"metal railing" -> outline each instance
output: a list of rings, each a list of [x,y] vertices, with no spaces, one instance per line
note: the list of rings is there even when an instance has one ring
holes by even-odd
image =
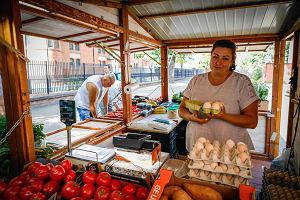
[[[61,62],[34,61],[30,61],[27,65],[27,72],[28,82],[30,94],[49,94],[52,92],[60,92],[76,90],[80,87],[84,80],[89,76],[97,74],[104,74],[104,66],[100,64],[96,64],[80,63],[80,66],[73,63]],[[140,83],[159,81],[161,79],[160,68],[155,68],[135,67],[132,68],[131,77]],[[197,74],[202,73],[202,71],[198,69],[181,69],[175,68],[173,74],[169,73],[169,77],[174,77],[174,79],[178,79],[182,78],[191,77]],[[120,75],[120,68],[114,68],[115,73]]]

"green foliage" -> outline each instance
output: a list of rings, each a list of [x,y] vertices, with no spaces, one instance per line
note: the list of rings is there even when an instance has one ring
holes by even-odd
[[[0,138],[3,138],[7,132],[7,121],[5,116],[1,115],[0,116]]]
[[[183,93],[181,92],[173,94],[172,99],[173,103],[174,102],[180,103],[182,101],[183,97]]]
[[[210,61],[210,54],[202,54],[199,62],[199,67],[197,68],[204,70],[209,69],[210,65],[209,67]]]
[[[45,124],[33,124],[34,140],[36,142],[40,142],[47,136],[43,133],[44,125]]]
[[[253,84],[255,90],[261,101],[263,101],[267,100],[268,95],[269,91],[269,87],[265,84],[267,83],[260,82],[258,81],[254,81]]]

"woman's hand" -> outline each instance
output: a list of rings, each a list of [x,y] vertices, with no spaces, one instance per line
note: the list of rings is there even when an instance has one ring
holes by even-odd
[[[204,124],[208,122],[213,117],[209,114],[206,114],[205,117],[199,117],[199,114],[195,111],[192,113],[194,120],[195,121],[200,124]]]

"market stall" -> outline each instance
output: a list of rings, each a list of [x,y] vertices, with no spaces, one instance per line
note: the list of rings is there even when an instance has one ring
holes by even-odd
[[[159,14],[152,13],[153,7],[148,5],[139,6],[147,1],[133,1],[123,2],[107,1],[103,2],[81,1],[78,6],[76,1],[49,1],[25,0],[20,2],[13,0],[4,3],[0,27],[4,31],[0,33],[1,37],[1,72],[3,76],[6,111],[10,127],[18,121],[16,130],[7,135],[12,151],[12,167],[16,177],[5,183],[1,182],[0,196],[6,199],[16,199],[20,197],[25,199],[36,198],[42,199],[57,198],[69,199],[80,196],[89,199],[161,199],[201,199],[251,199],[254,189],[249,185],[249,180],[253,174],[251,157],[248,148],[245,144],[228,140],[223,143],[200,138],[187,157],[176,156],[176,129],[182,120],[176,116],[170,117],[163,105],[156,105],[165,113],[155,114],[155,105],[144,105],[143,118],[132,106],[133,99],[130,92],[122,92],[123,110],[100,119],[90,120],[73,125],[70,141],[66,137],[68,130],[62,129],[49,133],[46,141],[57,147],[54,157],[36,163],[29,109],[30,105],[26,75],[24,51],[22,45],[21,33],[76,43],[82,42],[106,49],[121,64],[122,88],[131,84],[129,54],[134,51],[161,48],[161,92],[163,103],[168,103],[168,49],[177,49],[181,52],[194,47],[193,52],[211,45],[214,41],[225,37],[239,43],[245,50],[254,43],[260,42],[257,46],[267,46],[265,42],[275,42],[273,99],[271,112],[273,117],[269,121],[270,132],[279,131],[280,110],[282,106],[278,103],[282,94],[282,88],[278,85],[282,82],[285,40],[294,32],[299,30],[298,16],[299,2],[283,1],[266,2],[260,1],[246,4],[230,5],[225,2],[203,9],[203,5],[191,10],[180,10]],[[299,177],[266,170],[264,178],[263,195],[271,199],[276,199],[276,194],[281,199],[286,196],[294,198],[299,197]],[[243,24],[236,30],[230,30],[220,37],[224,22],[218,23],[217,17],[206,17],[211,11],[217,16],[217,11],[227,15],[226,9],[241,9],[245,13],[253,7],[263,7],[252,12],[252,20],[249,24],[261,24],[259,31],[249,28],[249,36],[244,29],[247,25]],[[187,24],[194,28],[198,26],[198,17],[204,23],[213,25],[205,31],[200,30],[192,35],[188,32]],[[165,21],[177,21],[148,19],[170,17],[176,15],[182,25],[176,24],[173,31]],[[119,49],[120,55],[116,55],[105,43],[109,43],[111,38],[119,40]],[[274,140],[274,154],[278,154],[278,136]],[[196,15],[197,20],[181,18],[185,14]],[[154,2],[156,8],[171,1],[161,2]],[[274,20],[263,20],[272,12]],[[35,23],[42,20],[51,28],[41,27],[43,23]],[[248,22],[246,15],[234,14]],[[171,164],[169,157],[181,158]],[[104,13],[109,17],[105,21],[99,14]],[[299,32],[296,32],[296,40],[295,45],[299,43]],[[177,191],[167,188],[171,186],[177,186]],[[257,16],[263,17],[260,22],[256,21]],[[293,137],[290,128],[289,141]],[[268,30],[262,35],[260,29]],[[79,38],[85,36],[92,33],[89,38]],[[215,18],[210,24],[206,21]],[[110,13],[119,13],[112,17]],[[277,11],[285,17],[278,16]],[[271,157],[265,154],[264,159]],[[170,8],[178,7],[164,5]],[[170,108],[170,113],[176,112]],[[67,145],[72,147],[67,151]],[[288,181],[280,182],[283,178]],[[293,108],[289,112],[293,115]],[[161,168],[167,169],[159,172]],[[285,9],[290,5],[290,10]]]

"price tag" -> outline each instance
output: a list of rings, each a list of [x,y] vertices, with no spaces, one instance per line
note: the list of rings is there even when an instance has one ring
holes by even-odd
[[[75,123],[76,123],[76,116],[75,101],[71,100],[59,100],[60,112],[60,121],[63,122],[66,126],[70,126]]]

